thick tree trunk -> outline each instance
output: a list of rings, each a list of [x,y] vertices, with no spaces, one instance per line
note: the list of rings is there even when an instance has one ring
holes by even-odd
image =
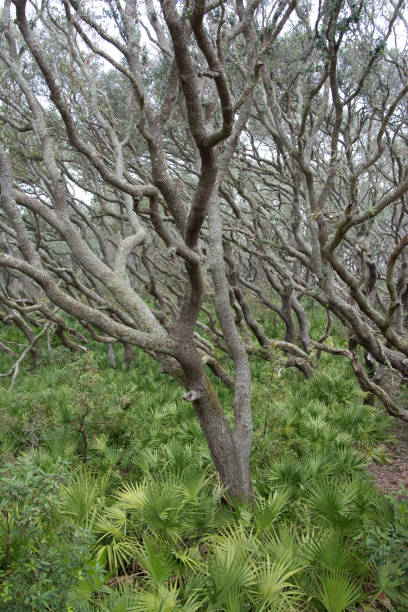
[[[236,439],[227,422],[222,410],[215,409],[207,401],[203,402],[194,402],[196,414],[198,418],[221,482],[225,486],[228,496],[234,499],[251,501],[253,497],[253,487],[250,475],[248,459],[245,450],[245,441]]]
[[[192,401],[193,405],[221,482],[225,486],[228,496],[235,499],[252,501],[253,489],[249,468],[249,460],[252,441],[252,428],[245,430],[239,427],[232,431],[216,392],[204,371],[203,365],[194,345],[185,341],[179,351],[177,358],[183,370],[185,378],[185,386],[189,391],[184,397],[187,401]]]

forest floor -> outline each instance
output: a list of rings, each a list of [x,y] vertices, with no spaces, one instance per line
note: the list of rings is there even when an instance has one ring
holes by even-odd
[[[389,453],[389,463],[385,464],[379,464],[373,463],[369,468],[375,479],[377,485],[383,492],[388,493],[396,494],[404,488],[408,490],[408,428],[406,423],[397,422],[392,426],[391,433],[394,439],[387,445]]]

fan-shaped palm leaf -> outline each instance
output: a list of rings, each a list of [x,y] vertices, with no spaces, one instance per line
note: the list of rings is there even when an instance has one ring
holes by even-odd
[[[120,538],[114,538],[108,543],[104,544],[99,541],[96,547],[96,559],[98,560],[106,555],[107,562],[110,570],[116,575],[121,570],[125,572],[127,567],[133,564],[135,559],[135,552],[137,544],[132,538],[122,537]]]
[[[287,507],[291,496],[291,491],[287,488],[283,488],[270,495],[266,501],[261,501],[255,509],[253,513],[258,532],[262,532],[273,524],[284,511]]]
[[[243,589],[247,589],[253,584],[254,576],[253,566],[245,559],[242,553],[241,546],[230,540],[227,543],[217,548],[213,558],[209,565],[206,592],[209,602],[214,609],[222,608],[227,602],[229,597],[234,595]]]
[[[296,489],[302,486],[305,478],[304,472],[300,463],[294,459],[283,458],[275,460],[271,465],[269,469],[266,473],[266,476],[273,486],[285,487],[289,486]]]
[[[322,576],[321,581],[317,589],[316,599],[323,604],[327,612],[343,612],[351,607],[364,596],[360,583],[357,583],[343,572],[338,569],[326,572]]]
[[[167,582],[171,575],[175,571],[176,564],[165,542],[156,540],[150,537],[144,537],[142,543],[135,548],[135,556],[139,565],[143,568],[147,575],[154,585],[158,586],[162,583]]]
[[[325,523],[339,530],[343,533],[350,533],[358,529],[361,525],[362,517],[357,512],[355,506],[353,508],[354,494],[353,488],[349,485],[333,481],[323,481],[315,485],[306,498],[308,505],[314,514]]]
[[[179,512],[183,506],[182,495],[175,481],[169,481],[159,484],[153,484],[146,489],[146,502],[144,508],[144,515],[148,524],[153,530],[167,537],[173,542],[179,540],[181,535],[180,530],[180,521]]]
[[[103,495],[105,489],[105,485],[100,478],[96,478],[84,471],[80,471],[61,491],[62,509],[63,512],[74,517],[77,522],[81,524],[86,524],[91,516],[93,509],[97,507],[97,498]]]
[[[292,570],[301,568],[304,564],[299,553],[300,549],[300,543],[294,526],[287,524],[283,524],[278,530],[273,530],[265,535],[262,542],[262,545],[270,557],[276,562],[285,562],[288,567]]]
[[[404,605],[404,609],[408,609],[408,597],[406,593],[404,593],[404,588],[401,583],[401,579],[397,574],[395,565],[391,562],[386,562],[378,566],[373,566],[373,573],[376,583],[376,592],[368,599],[373,603],[383,594],[384,594],[395,602]]]
[[[178,607],[178,599],[179,591],[176,584],[169,587],[161,585],[157,587],[154,591],[148,591],[148,590],[139,592],[136,604],[128,608],[128,612],[170,612],[183,609]]]
[[[299,600],[301,593],[296,584],[291,579],[293,575],[299,571],[299,569],[291,569],[288,561],[284,559],[276,563],[272,563],[268,554],[264,565],[257,571],[255,576],[256,588],[254,592],[254,599],[259,605],[259,610],[298,610]]]
[[[127,483],[123,485],[119,491],[116,491],[115,495],[118,505],[122,508],[126,510],[139,510],[145,506],[146,502],[146,494],[145,492],[146,486],[144,482],[136,484],[132,483]]]
[[[351,549],[349,544],[345,540],[338,532],[333,532],[325,534],[319,533],[311,536],[303,541],[300,552],[300,557],[310,566],[326,570],[341,570],[350,575],[355,576],[364,574],[366,569],[365,565],[355,550]]]

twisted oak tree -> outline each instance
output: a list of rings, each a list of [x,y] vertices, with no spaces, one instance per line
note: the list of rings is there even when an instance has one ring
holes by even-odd
[[[17,32],[6,1],[3,19],[6,43],[0,54],[10,80],[4,91],[3,104],[14,112],[8,117],[1,157],[2,181],[2,206],[7,218],[5,231],[10,252],[0,254],[1,265],[26,275],[40,287],[51,303],[109,338],[140,346],[161,362],[164,370],[182,382],[187,390],[186,399],[192,401],[222,481],[234,496],[249,497],[252,489],[248,465],[252,434],[248,356],[230,311],[228,286],[223,258],[222,231],[218,191],[250,112],[259,66],[293,11],[296,2],[282,2],[267,7],[269,21],[263,24],[254,16],[260,2],[208,5],[204,0],[180,7],[174,1],[162,1],[160,17],[149,1],[144,7],[154,34],[161,80],[149,85],[144,74],[138,8],[135,1],[91,4],[65,1],[28,7],[26,1],[15,2]],[[204,364],[213,359],[211,347],[195,331],[206,288],[206,275],[199,240],[205,218],[209,226],[209,268],[214,289],[214,305],[225,344],[235,366],[234,393],[234,430],[230,427],[217,396],[205,372]],[[166,245],[169,266],[177,259],[182,260],[178,305],[172,307],[172,321],[164,313],[166,306],[162,301],[162,316],[145,302],[126,271],[132,254],[158,238]],[[107,249],[103,232],[93,227],[82,209],[93,205],[79,202],[71,185],[89,180],[86,188],[97,199],[126,212],[126,228],[117,234],[115,247]],[[164,145],[168,123],[177,115],[180,130],[193,148],[197,178],[188,195],[179,185]],[[128,94],[128,114],[123,121],[117,120],[107,92],[101,89],[99,67],[101,59],[113,66]],[[246,50],[239,95],[233,96],[228,75],[235,46]],[[55,234],[70,254],[73,266],[66,265],[67,253],[55,254],[49,244]],[[12,170],[6,148],[20,170],[12,186]],[[172,224],[164,223],[163,210],[171,214]],[[207,97],[212,115],[206,113],[202,98]],[[94,15],[93,7],[108,17]],[[31,228],[27,215],[36,221]]]
[[[386,367],[408,376],[408,349],[404,330],[408,295],[405,271],[407,170],[405,50],[390,44],[405,22],[401,2],[325,0],[314,7],[309,1],[172,1],[138,3],[134,0],[33,2],[5,0],[0,58],[3,70],[0,90],[2,233],[2,308],[5,320],[13,320],[27,336],[28,350],[37,351],[35,327],[41,325],[42,335],[54,329],[65,346],[83,350],[87,334],[108,345],[123,342],[130,360],[133,345],[145,350],[185,387],[185,399],[193,404],[220,477],[232,496],[252,497],[249,463],[252,435],[249,355],[273,361],[279,349],[285,356],[285,363],[310,376],[323,349],[348,358],[363,388],[378,396],[390,412],[406,420],[408,416],[379,385],[378,369]],[[327,329],[319,339],[310,338],[305,297],[323,305],[328,315]],[[208,375],[209,370],[233,390],[234,423],[232,428]],[[342,322],[351,337],[348,349],[325,345],[332,314]],[[269,338],[258,315],[266,310],[280,317],[285,327],[284,339]],[[69,326],[64,311],[82,323],[84,334]],[[233,374],[221,363],[220,352],[231,362]],[[363,348],[368,370],[360,360]],[[384,231],[391,237],[383,246]]]

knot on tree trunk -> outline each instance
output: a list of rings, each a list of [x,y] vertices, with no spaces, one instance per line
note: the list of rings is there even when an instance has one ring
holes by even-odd
[[[184,396],[183,394],[183,399],[186,401],[193,402],[201,398],[202,396],[202,391],[200,390],[189,390]]]

